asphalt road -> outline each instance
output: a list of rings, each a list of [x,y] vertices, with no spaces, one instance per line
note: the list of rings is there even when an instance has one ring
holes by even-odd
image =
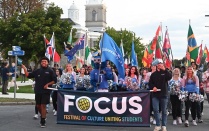
[[[57,124],[56,121],[56,116],[53,116],[52,108],[50,105],[50,109],[48,114],[47,115],[47,127],[45,128],[41,128],[39,124],[39,120],[35,120],[33,119],[34,111],[34,105],[5,105],[1,105],[0,108],[0,131],[41,131],[39,130],[48,131],[68,131],[66,130],[75,131],[140,131],[151,131],[155,128],[153,124],[151,127],[123,127],[103,126],[91,126],[77,125],[73,125]],[[168,117],[167,131],[197,131],[197,130],[202,131],[208,131],[209,129],[209,104],[205,101],[203,120],[205,121],[202,123],[198,123],[198,125],[197,126],[193,126],[191,122],[189,127],[184,127],[184,125],[178,125],[176,126],[172,125],[172,117],[170,114]]]

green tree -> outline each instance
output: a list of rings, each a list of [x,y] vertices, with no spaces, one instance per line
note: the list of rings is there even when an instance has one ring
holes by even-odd
[[[144,45],[139,41],[142,40],[140,37],[136,37],[134,32],[126,30],[127,29],[123,30],[122,29],[119,31],[115,30],[114,28],[108,27],[106,30],[107,33],[112,37],[119,47],[120,47],[121,39],[123,43],[124,53],[130,57],[131,53],[132,40],[133,42],[134,40],[135,47],[135,51],[137,54],[137,56],[139,67],[143,66],[142,65],[141,60],[142,62],[143,53],[144,49]]]
[[[44,8],[45,5],[48,0],[0,0],[0,17],[4,19],[7,19],[14,15],[16,13],[20,13],[20,14],[24,13],[28,13],[35,10],[39,8]]]
[[[56,50],[59,54],[63,52],[64,48],[64,46],[63,42],[68,40],[67,39],[70,31],[72,27],[72,23],[69,23],[69,21],[63,20],[61,18],[61,14],[63,13],[62,9],[57,6],[55,6],[52,4],[45,11],[43,8],[39,8],[26,14],[24,13],[20,14],[16,13],[6,21],[2,19],[0,19],[0,41],[1,43],[0,48],[3,49],[4,54],[4,58],[7,58],[7,52],[9,49],[10,51],[12,46],[20,46],[22,50],[24,50],[26,55],[20,58],[25,62],[27,62],[32,59],[36,64],[38,60],[45,55],[45,45],[43,37],[44,33],[46,37],[49,41],[54,31],[55,35],[55,40]]]

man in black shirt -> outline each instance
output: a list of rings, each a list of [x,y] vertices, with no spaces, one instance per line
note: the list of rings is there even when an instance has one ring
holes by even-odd
[[[149,82],[149,88],[153,90],[152,99],[152,103],[154,114],[156,121],[156,125],[154,131],[158,131],[161,130],[160,121],[159,105],[161,106],[162,116],[162,131],[167,131],[166,127],[167,121],[167,111],[168,95],[168,81],[172,78],[172,74],[166,69],[163,63],[162,59],[156,59],[156,60],[152,62],[157,66],[157,70],[151,74]],[[157,92],[157,89],[159,89],[162,91]]]
[[[46,104],[49,104],[50,100],[50,96],[51,90],[49,90],[46,88],[53,86],[51,85],[57,82],[56,76],[53,70],[49,67],[48,68],[49,59],[46,57],[42,57],[40,61],[41,62],[41,66],[40,68],[35,70],[30,73],[28,73],[26,68],[23,64],[22,67],[24,69],[26,77],[31,78],[35,78],[35,85],[34,89],[35,93],[35,99],[37,108],[41,115],[41,119],[40,123],[42,128],[46,126],[46,121],[45,123],[46,115]]]

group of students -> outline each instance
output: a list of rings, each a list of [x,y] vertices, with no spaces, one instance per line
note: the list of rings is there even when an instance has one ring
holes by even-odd
[[[118,74],[116,69],[112,67],[108,61],[101,65],[99,60],[94,60],[94,68],[89,71],[87,66],[82,66],[76,74],[71,63],[67,63],[63,70],[56,66],[52,71],[48,67],[48,59],[44,58],[40,61],[41,63],[41,68],[30,73],[29,74],[23,64],[23,67],[25,74],[28,78],[35,78],[35,92],[36,106],[41,114],[41,126],[45,127],[46,110],[46,106],[49,102],[50,94],[52,97],[53,105],[56,116],[57,102],[57,92],[53,91],[52,95],[50,90],[44,90],[48,87],[53,86],[67,90],[89,91],[94,92],[107,92],[111,91],[109,87],[112,86],[109,84],[114,82],[118,85],[123,85],[120,87],[125,87],[123,91],[153,90],[150,96],[150,105],[150,109],[151,119],[155,119],[156,125],[154,131],[162,130],[166,131],[167,117],[167,109],[168,101],[171,101],[172,107],[173,125],[182,124],[182,113],[183,103],[185,103],[185,126],[188,127],[189,123],[188,119],[189,117],[189,113],[191,110],[192,117],[192,121],[193,125],[197,125],[196,117],[199,123],[203,122],[201,118],[203,111],[203,104],[197,101],[193,101],[189,99],[189,95],[193,93],[197,94],[197,96],[205,91],[208,96],[209,92],[208,90],[209,86],[209,70],[208,70],[202,74],[197,70],[197,66],[194,62],[191,66],[187,67],[185,71],[175,68],[172,72],[166,69],[163,64],[162,60],[157,60],[158,62],[152,65],[149,71],[145,67],[139,71],[136,66],[131,66],[125,69],[125,79],[118,79]],[[176,84],[175,89],[188,92],[187,100],[184,102],[180,101],[178,94],[169,94],[169,91],[173,82]],[[162,115],[160,120],[160,110]],[[151,112],[155,112],[153,116]],[[158,92],[157,89],[162,90]],[[43,89],[40,87],[44,87]]]

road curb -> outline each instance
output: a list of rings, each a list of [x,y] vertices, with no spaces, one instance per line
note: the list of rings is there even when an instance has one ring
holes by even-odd
[[[0,105],[6,105],[4,106],[11,105],[15,105],[13,106],[18,105],[35,105],[35,101],[33,102],[0,102]]]

